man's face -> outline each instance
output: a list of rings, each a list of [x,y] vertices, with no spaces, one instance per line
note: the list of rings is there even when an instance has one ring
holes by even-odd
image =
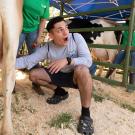
[[[60,22],[59,22],[55,24],[53,29],[51,30],[50,35],[51,39],[53,40],[56,45],[63,46],[67,45],[68,41],[68,37],[69,33],[68,27],[66,23],[67,22],[62,21]]]

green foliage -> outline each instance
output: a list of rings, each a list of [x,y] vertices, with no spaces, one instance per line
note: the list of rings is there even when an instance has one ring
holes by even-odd
[[[71,123],[73,119],[72,120],[72,115],[69,113],[62,113],[58,115],[52,119],[49,123],[49,124],[51,127],[62,128],[69,128]]]
[[[121,104],[121,107],[125,109],[127,109],[132,112],[135,112],[135,108],[130,105],[126,104]]]
[[[95,102],[102,102],[105,98],[102,96],[98,94],[94,91],[93,90],[92,97],[93,97]]]

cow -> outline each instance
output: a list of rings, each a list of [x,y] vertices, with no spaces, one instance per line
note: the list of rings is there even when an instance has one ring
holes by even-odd
[[[94,32],[80,32],[80,33],[84,38],[86,41],[87,42],[91,44],[99,44],[114,45],[118,45],[118,43],[114,32],[112,31],[96,31]],[[101,27],[110,27],[115,26],[104,19],[98,19],[91,21],[87,19],[72,18],[74,19],[70,19],[67,21],[69,29],[76,28],[84,28]],[[118,53],[117,50],[113,49],[104,49],[98,48],[95,48],[91,49],[91,51],[93,58],[99,61],[106,62],[110,62],[111,64],[114,59],[117,53]],[[101,71],[97,73],[97,75],[101,75]]]
[[[22,7],[23,1],[21,0],[0,0],[0,60],[2,63],[2,88],[0,92],[1,95],[4,95],[4,114],[2,122],[1,131],[0,135],[13,135],[13,131],[11,115],[11,106],[12,92],[14,88],[15,80],[15,68],[16,56],[18,47],[19,37],[21,31],[22,23]]]

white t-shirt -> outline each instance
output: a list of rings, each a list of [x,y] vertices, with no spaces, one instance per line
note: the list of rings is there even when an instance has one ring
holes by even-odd
[[[85,65],[89,68],[92,64],[92,60],[91,53],[90,55],[89,49],[86,42],[83,37],[79,34],[78,33],[74,33],[74,39],[73,36],[70,32],[69,34],[68,39],[68,44],[66,46],[60,47],[54,44],[53,41],[51,41],[47,43],[45,43],[45,45],[40,48],[36,50],[36,52],[30,55],[25,56],[18,58],[17,59],[16,64],[16,68],[18,69],[25,68],[30,69],[40,62],[41,61],[47,59],[54,61],[55,60],[63,58],[70,57],[74,60],[74,65],[67,65],[63,68],[60,70],[63,72],[69,72],[75,68],[73,67],[81,64]]]

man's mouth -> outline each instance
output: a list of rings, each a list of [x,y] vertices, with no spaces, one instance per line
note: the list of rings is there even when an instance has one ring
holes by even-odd
[[[63,41],[68,41],[68,37],[67,37],[63,39],[65,40]]]

